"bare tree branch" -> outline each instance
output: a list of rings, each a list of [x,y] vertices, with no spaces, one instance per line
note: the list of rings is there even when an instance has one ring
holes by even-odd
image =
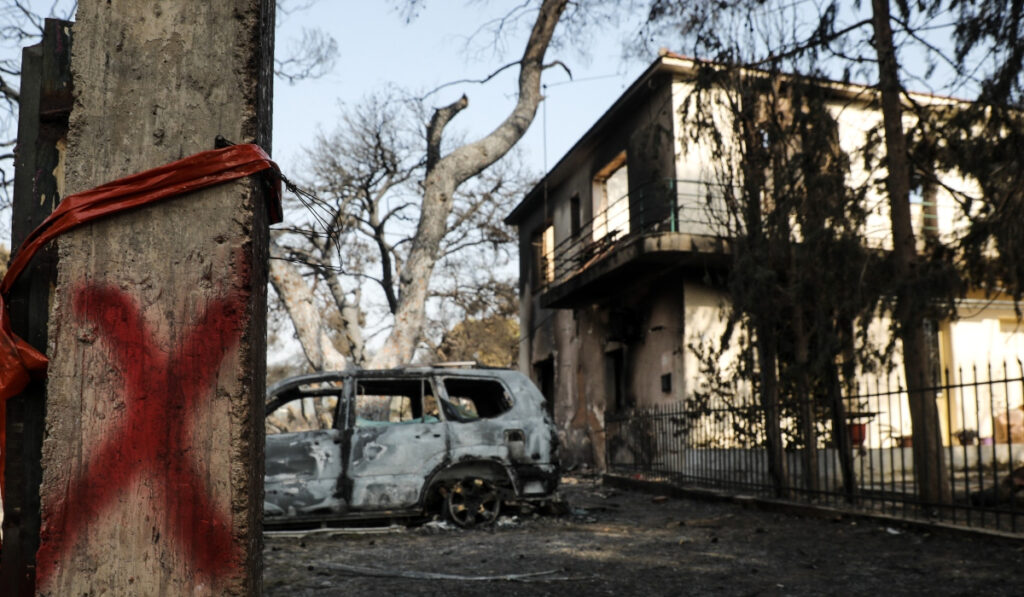
[[[441,156],[441,147],[443,131],[452,118],[468,106],[468,99],[466,95],[462,95],[458,100],[444,107],[436,109],[427,128],[427,147],[426,168],[428,172],[434,169]]]
[[[520,61],[516,61],[505,64],[483,78],[473,79],[467,78],[450,81],[442,84],[434,88],[422,95],[416,98],[417,101],[424,101],[432,95],[446,88],[462,84],[484,84],[488,82],[504,71],[518,65]]]

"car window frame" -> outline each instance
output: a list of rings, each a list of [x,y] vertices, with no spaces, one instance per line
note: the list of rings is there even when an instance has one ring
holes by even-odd
[[[276,433],[266,433],[266,423],[264,429],[265,436],[281,435],[287,433],[305,433],[313,431],[336,430],[344,430],[344,421],[348,410],[347,387],[349,383],[349,379],[325,378],[322,382],[331,382],[342,381],[342,388],[322,388],[312,391],[302,391],[301,387],[318,381],[312,381],[289,388],[282,392],[274,395],[264,406],[264,421],[275,412],[293,401],[335,394],[338,398],[334,408],[331,426],[313,430],[287,431]]]
[[[441,397],[438,393],[438,383],[433,374],[414,374],[383,376],[362,376],[355,374],[348,378],[350,383],[346,397],[348,415],[346,419],[346,424],[349,429],[356,429],[372,427],[377,425],[358,426],[357,422],[356,401],[359,394],[358,390],[360,381],[378,382],[416,380],[421,381],[420,392],[420,417],[400,422],[383,422],[382,427],[388,427],[397,425],[420,424],[435,424],[448,422],[445,415]],[[431,394],[438,403],[438,416],[436,421],[424,421],[425,406],[424,399],[427,394],[423,385],[425,383],[430,386]]]
[[[516,408],[517,400],[510,388],[502,378],[473,375],[466,375],[436,374],[436,384],[443,392],[443,401],[446,407],[452,409],[452,415],[448,420],[454,423],[466,424],[482,421],[493,421],[507,414]],[[465,419],[457,414],[456,406],[448,392],[445,379],[468,380],[496,383],[501,387],[507,401],[507,408],[497,415],[488,417],[479,414],[479,408],[475,418]],[[440,409],[446,412],[445,408]]]

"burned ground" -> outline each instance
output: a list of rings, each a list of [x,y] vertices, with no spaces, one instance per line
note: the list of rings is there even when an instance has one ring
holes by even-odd
[[[562,489],[572,508],[567,516],[505,516],[494,529],[462,530],[435,523],[379,533],[368,532],[267,536],[265,552],[265,595],[294,597],[340,595],[578,595],[1020,595],[1024,581],[1024,542],[903,527],[888,523],[843,517],[807,518],[739,506],[731,503],[675,499],[602,486],[596,479],[568,478]],[[513,580],[493,580],[493,576],[521,575]]]

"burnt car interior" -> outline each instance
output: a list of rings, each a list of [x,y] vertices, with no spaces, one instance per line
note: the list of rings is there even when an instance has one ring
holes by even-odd
[[[436,402],[433,397],[432,385],[427,379],[386,379],[384,380],[360,380],[356,382],[355,417],[355,427],[364,427],[409,423],[426,423],[439,421]]]
[[[446,417],[450,420],[464,422],[470,421],[481,418],[494,418],[508,411],[512,406],[511,401],[504,386],[499,382],[491,380],[460,378],[445,378],[443,382],[448,399],[443,405]]]
[[[324,382],[319,384],[301,386],[289,392],[278,395],[267,405],[265,424],[265,433],[270,434],[321,430],[334,428],[335,419],[342,394],[342,382]]]

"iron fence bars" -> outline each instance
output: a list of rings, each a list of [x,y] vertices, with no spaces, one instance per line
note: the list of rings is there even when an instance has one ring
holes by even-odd
[[[861,394],[846,397],[849,413],[843,432],[849,435],[854,466],[854,492],[845,488],[830,414],[819,409],[817,416],[818,441],[809,447],[801,444],[795,431],[799,421],[783,419],[787,472],[790,500],[885,514],[904,518],[936,520],[957,525],[1024,533],[1024,365],[1017,363],[944,371],[939,382],[926,390],[934,392],[941,407],[943,451],[952,497],[948,504],[920,503],[913,470],[913,431],[909,420],[906,385],[896,374],[882,374],[860,380]],[[692,400],[605,414],[607,469],[612,473],[666,481],[683,485],[774,497],[765,444],[764,420],[753,395],[711,405]],[[818,484],[805,483],[803,450],[816,450]]]
[[[967,523],[1006,528],[1012,532],[1022,532],[1019,514],[1024,497],[1020,491],[1024,486],[1024,413],[1021,406],[1024,399],[1024,367],[1018,362],[1004,363],[994,369],[990,364],[981,369],[974,365],[967,370],[959,369],[952,375],[946,373],[946,385],[950,388],[947,403],[950,413],[951,440],[947,446],[954,502],[969,502],[974,507],[953,513],[963,516]]]

